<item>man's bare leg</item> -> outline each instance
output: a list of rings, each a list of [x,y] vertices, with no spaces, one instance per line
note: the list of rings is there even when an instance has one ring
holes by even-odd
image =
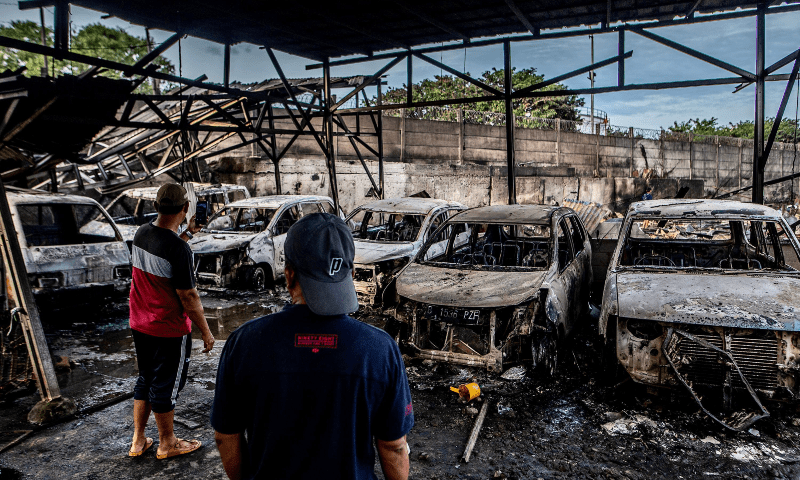
[[[134,424],[134,433],[132,443],[131,451],[135,453],[142,451],[146,443],[145,428],[151,412],[151,405],[149,401],[141,400],[134,400],[134,408],[133,412]]]
[[[174,433],[174,426],[173,422],[174,416],[174,410],[166,413],[154,413],[155,418],[159,434],[159,444],[157,453],[161,454],[166,453],[178,442],[178,440]]]

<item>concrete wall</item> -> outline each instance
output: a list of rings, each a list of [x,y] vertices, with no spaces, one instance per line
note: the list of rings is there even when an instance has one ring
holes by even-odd
[[[753,142],[748,140],[708,137],[697,137],[689,141],[672,141],[585,134],[565,131],[518,128],[515,133],[516,165],[537,167],[536,178],[527,178],[524,173],[517,188],[519,201],[528,198],[559,198],[559,192],[569,189],[587,195],[582,200],[623,202],[630,199],[603,188],[603,193],[585,193],[588,185],[618,185],[612,191],[626,192],[630,198],[640,196],[645,182],[635,181],[643,177],[670,179],[675,186],[689,180],[700,181],[703,186],[698,190],[693,181],[695,196],[708,196],[749,185],[752,172]],[[410,194],[423,189],[433,196],[458,199],[463,189],[476,187],[485,193],[470,192],[469,197],[473,204],[486,204],[488,198],[500,199],[499,191],[507,189],[504,171],[491,169],[506,167],[505,127],[501,126],[477,125],[383,116],[383,142],[388,195]],[[281,163],[284,189],[306,193],[328,188],[324,157],[318,143],[310,136],[302,136],[294,143]],[[257,186],[256,193],[275,192],[272,164],[257,145],[249,145],[226,154],[232,157],[260,157],[247,160],[249,175],[235,172],[237,168],[228,161],[210,160],[212,166],[217,162],[220,175],[242,175]],[[337,171],[343,175],[339,182],[341,195],[356,196],[369,190],[369,183],[349,138],[336,136]],[[775,143],[767,164],[766,180],[787,175],[800,168],[793,145]],[[357,122],[355,117],[347,117],[346,124],[351,131],[358,129],[364,134],[360,138],[374,150],[378,151],[378,141],[370,115],[362,115]],[[791,201],[789,182],[765,188],[767,202]],[[377,180],[376,156],[359,144],[359,149]],[[291,137],[279,135],[277,143],[279,152]],[[277,128],[294,128],[289,119],[276,122]],[[217,146],[223,148],[236,142],[232,139]],[[321,132],[321,121],[315,120],[312,125]],[[800,191],[800,180],[795,180],[795,192]],[[363,192],[350,192],[351,187],[361,188]],[[739,198],[750,199],[749,191]],[[641,189],[630,187],[641,184]]]
[[[431,197],[458,201],[472,207],[508,203],[507,168],[487,165],[444,165],[386,162],[385,167],[386,198],[412,195],[424,191]],[[521,176],[516,178],[517,198],[519,203],[545,203],[560,202],[567,198],[600,203],[622,212],[632,200],[640,198],[648,181],[640,178],[601,178],[570,176]],[[217,180],[247,186],[254,196],[276,194],[273,163],[254,157],[223,157],[215,166]],[[324,160],[311,158],[286,158],[280,164],[282,193],[331,195],[330,180]],[[336,166],[341,206],[348,211],[372,199],[368,195],[372,186],[360,163],[356,161],[339,161]],[[682,186],[690,186],[690,197],[702,196],[703,182],[677,179],[650,179],[649,184],[653,186],[655,197],[674,196]],[[367,165],[377,182],[377,162],[368,161]]]

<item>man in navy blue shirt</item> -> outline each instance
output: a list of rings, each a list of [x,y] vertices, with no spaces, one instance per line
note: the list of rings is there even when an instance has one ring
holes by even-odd
[[[280,312],[248,322],[229,337],[221,355],[211,421],[225,471],[230,479],[283,478],[313,478],[374,479],[374,438],[385,479],[407,479],[409,468],[407,434],[414,423],[410,392],[401,355],[396,343],[383,331],[360,322],[346,315],[359,308],[352,278],[354,247],[351,231],[336,215],[317,213],[302,218],[289,230],[285,244],[286,283],[293,302]]]

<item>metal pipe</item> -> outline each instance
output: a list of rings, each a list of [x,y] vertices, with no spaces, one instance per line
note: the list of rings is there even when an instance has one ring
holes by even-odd
[[[333,150],[333,117],[331,109],[332,103],[330,79],[330,67],[326,58],[323,69],[323,85],[325,102],[324,107],[325,153],[328,165],[330,179],[331,195],[334,201],[335,211],[337,215],[340,208],[337,182],[335,164],[335,158]]]
[[[514,114],[512,100],[512,76],[510,50],[510,41],[505,41],[504,46],[504,89],[506,120],[506,132],[508,192],[508,205],[516,204],[515,171],[514,126]]]
[[[761,204],[764,200],[764,168],[767,162],[762,160],[764,149],[764,127],[765,61],[765,11],[767,6],[763,3],[759,3],[757,17],[756,77],[755,113],[754,132],[754,149],[752,182],[753,186],[752,197],[753,203]]]
[[[384,176],[384,152],[383,143],[382,112],[379,111],[377,121],[378,148],[379,156],[378,154],[379,168],[379,187],[380,189],[379,196],[380,200],[385,198]],[[382,90],[380,78],[377,85],[377,104],[382,105]]]

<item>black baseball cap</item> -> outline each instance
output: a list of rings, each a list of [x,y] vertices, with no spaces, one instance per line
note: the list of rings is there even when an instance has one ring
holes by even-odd
[[[306,303],[314,314],[327,316],[352,313],[358,309],[358,302],[352,277],[355,248],[352,233],[342,219],[335,215],[326,213],[315,213],[303,217],[289,229],[284,246],[285,257],[295,269]]]

